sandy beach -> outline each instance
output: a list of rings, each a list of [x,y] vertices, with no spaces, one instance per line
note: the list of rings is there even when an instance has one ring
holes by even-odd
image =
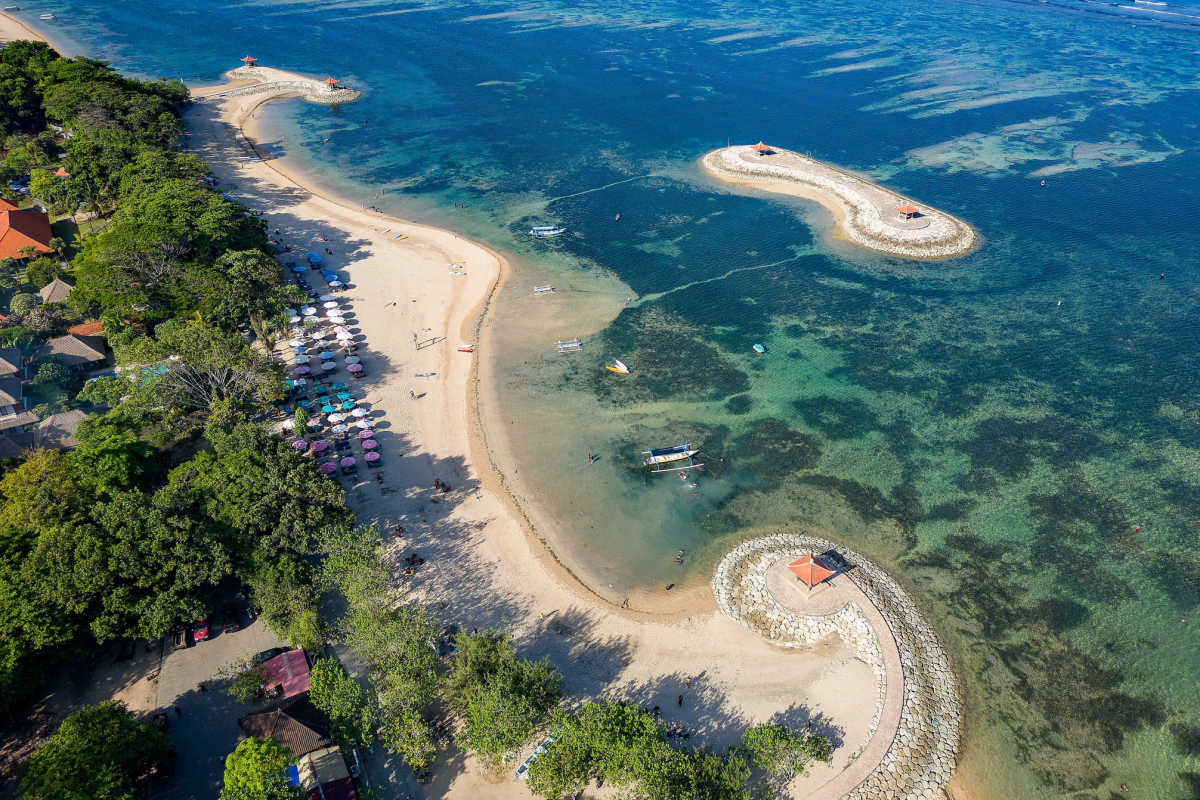
[[[776,718],[801,727],[811,719],[842,742],[830,765],[818,765],[794,785],[795,796],[837,796],[819,789],[838,775],[867,742],[875,685],[871,671],[834,636],[810,649],[786,651],[773,646],[716,610],[711,595],[688,612],[668,614],[625,611],[602,601],[576,581],[528,531],[499,482],[476,419],[475,358],[486,357],[489,340],[487,305],[508,268],[502,255],[450,232],[386,217],[315,190],[287,159],[261,160],[266,148],[253,113],[270,95],[247,94],[196,104],[186,115],[191,148],[211,164],[222,188],[266,217],[269,227],[298,250],[317,249],[328,264],[350,276],[343,303],[352,309],[352,330],[366,343],[359,349],[368,375],[362,382],[384,455],[384,486],[363,482],[348,491],[360,520],[375,522],[384,532],[403,526],[403,541],[389,545],[397,557],[416,551],[427,561],[415,576],[401,578],[411,598],[427,605],[436,616],[466,628],[493,626],[510,631],[528,656],[548,656],[564,673],[571,698],[622,697],[665,709],[665,718],[683,725],[715,748],[735,741],[746,724]],[[529,797],[523,783],[484,772],[476,762],[452,751],[436,773],[427,796],[469,797],[485,787],[489,797]],[[445,496],[431,489],[435,477],[455,487]],[[197,99],[220,93],[222,86],[195,91]],[[457,352],[460,343],[476,343],[476,355]],[[440,336],[436,345],[413,344]]]

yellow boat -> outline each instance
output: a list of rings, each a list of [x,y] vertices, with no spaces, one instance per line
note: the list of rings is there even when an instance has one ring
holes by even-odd
[[[619,360],[615,359],[612,364],[606,364],[605,368],[609,371],[618,374],[629,374],[630,372],[629,367]]]

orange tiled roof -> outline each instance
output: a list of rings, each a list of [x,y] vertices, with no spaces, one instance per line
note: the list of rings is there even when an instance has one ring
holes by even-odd
[[[49,245],[52,234],[48,216],[45,212],[26,210],[0,210],[0,258],[24,258],[20,251],[27,246],[32,246],[37,253],[48,254],[53,252]]]

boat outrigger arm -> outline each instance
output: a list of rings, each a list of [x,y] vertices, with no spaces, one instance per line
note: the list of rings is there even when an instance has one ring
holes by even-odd
[[[680,471],[704,466],[703,462],[697,462],[694,457],[700,452],[698,448],[694,448],[688,441],[672,447],[653,449],[642,452],[645,456],[644,465],[650,468],[652,473]]]

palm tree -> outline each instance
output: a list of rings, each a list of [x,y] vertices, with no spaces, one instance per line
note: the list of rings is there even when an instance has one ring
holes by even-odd
[[[261,312],[256,312],[250,316],[249,323],[256,337],[262,344],[268,354],[273,353],[278,341],[279,329],[276,320],[269,318]]]

